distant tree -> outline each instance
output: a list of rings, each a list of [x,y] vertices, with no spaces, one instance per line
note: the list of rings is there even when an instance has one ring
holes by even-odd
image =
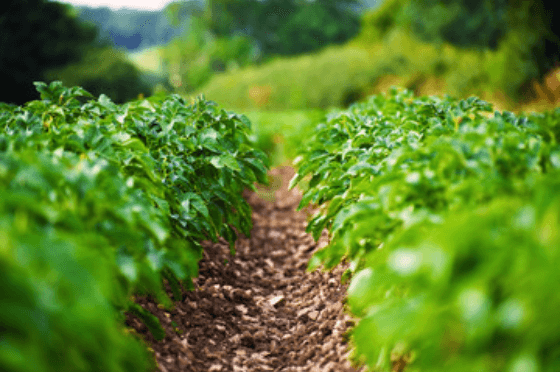
[[[408,9],[414,31],[418,36],[431,41],[441,40],[460,46],[496,49],[499,41],[507,31],[508,0],[412,0]]]
[[[312,51],[333,43],[341,43],[353,37],[359,31],[359,14],[356,10],[360,4],[359,0],[209,0],[206,15],[210,29],[219,36],[224,36],[241,33],[251,37],[257,42],[264,55],[305,53]]]
[[[557,0],[509,0],[509,31],[521,29],[524,35],[522,36],[530,46],[530,50],[538,69],[538,74],[541,79],[552,67],[557,67],[560,63],[560,12],[554,10],[558,4]]]
[[[94,27],[85,25],[79,22],[70,6],[55,2],[43,0],[4,0],[2,6],[3,11],[0,15],[0,79],[4,87],[0,90],[0,101],[21,104],[29,100],[39,98],[33,85],[34,81],[43,80],[45,72],[79,60],[94,41],[96,37],[96,31]]]
[[[205,7],[205,0],[191,0],[187,1],[174,1],[168,4],[163,10],[163,12],[169,23],[174,27],[179,27],[187,20],[191,17],[201,17],[204,11]]]
[[[528,57],[534,60],[539,76],[543,76],[551,67],[559,63],[560,55],[560,25],[559,12],[554,10],[557,5],[557,1],[547,0],[411,0],[406,10],[407,16],[413,31],[419,36],[430,41],[445,41],[459,46],[483,49],[495,49],[509,36],[511,41],[512,34],[516,34],[515,43],[529,53]]]
[[[356,35],[360,27],[359,17],[352,9],[353,6],[357,5],[357,1],[348,1],[324,0],[323,1],[303,2],[284,25],[280,29],[278,33],[280,44],[278,48],[281,54],[297,54],[309,52],[324,46],[331,44],[339,44],[344,42]]]
[[[89,50],[79,62],[68,65],[61,69],[57,69],[51,70],[45,73],[45,81],[61,80],[66,86],[81,86],[95,96],[103,94],[108,95],[115,103],[123,103],[137,98],[140,93],[146,96],[151,94],[151,88],[148,83],[143,81],[143,78],[138,70],[127,58],[125,52],[119,51],[109,47],[103,48],[93,48]]]
[[[360,33],[360,38],[366,42],[376,42],[383,38],[391,31],[395,28],[402,26],[399,22],[404,9],[406,8],[410,0],[384,0],[376,9],[365,12],[361,19],[362,23]]]

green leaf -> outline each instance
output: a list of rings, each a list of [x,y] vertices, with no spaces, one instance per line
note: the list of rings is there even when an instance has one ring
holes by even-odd
[[[217,156],[213,156],[210,161],[216,168],[220,169],[224,167],[226,167],[232,170],[237,171],[241,171],[241,170],[237,161],[234,157],[228,154],[225,154]]]
[[[184,199],[181,203],[181,205],[187,212],[187,213],[191,210],[191,206],[200,213],[207,219],[210,219],[209,211],[205,204],[205,201],[197,194],[189,192],[183,195]]]
[[[117,256],[117,263],[121,274],[125,276],[130,282],[135,282],[138,278],[138,271],[137,264],[133,257],[123,253],[122,253]]]
[[[161,325],[158,318],[148,311],[143,308],[139,305],[135,303],[130,303],[128,311],[140,318],[148,328],[153,337],[158,341],[162,340],[166,337],[165,331]]]

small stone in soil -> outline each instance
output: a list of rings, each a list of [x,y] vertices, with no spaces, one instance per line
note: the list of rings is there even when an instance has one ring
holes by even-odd
[[[269,300],[270,305],[275,308],[279,306],[283,303],[285,302],[285,300],[284,296],[280,295],[274,297]]]

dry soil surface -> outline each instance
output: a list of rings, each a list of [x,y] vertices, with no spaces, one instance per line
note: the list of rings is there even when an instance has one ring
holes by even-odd
[[[231,256],[226,242],[205,243],[204,257],[200,264],[200,275],[195,281],[196,290],[184,293],[182,302],[177,302],[171,312],[158,308],[155,302],[147,298],[138,298],[137,302],[157,316],[166,330],[164,341],[155,341],[142,323],[129,315],[126,322],[138,332],[153,350],[160,371],[224,372],[257,371],[330,371],[335,372],[358,371],[348,363],[347,329],[353,323],[343,309],[346,286],[339,281],[344,268],[340,267],[331,272],[306,272],[308,260],[316,249],[326,243],[326,234],[317,243],[305,230],[310,210],[296,211],[302,193],[297,190],[287,191],[287,185],[294,172],[289,166],[271,170],[272,186],[256,193],[247,192],[245,196],[253,209],[253,228],[250,238],[240,237],[236,244],[236,254]]]

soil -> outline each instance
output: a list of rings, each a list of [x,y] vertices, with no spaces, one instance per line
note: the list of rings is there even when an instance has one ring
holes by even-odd
[[[349,352],[347,331],[352,322],[343,307],[346,288],[340,279],[345,267],[339,267],[330,272],[306,272],[308,260],[315,250],[326,244],[326,232],[317,243],[305,230],[310,210],[295,211],[302,196],[298,189],[287,191],[287,186],[295,171],[289,167],[280,167],[271,170],[272,186],[255,192],[247,192],[245,196],[253,210],[253,228],[250,238],[240,237],[236,244],[236,254],[231,257],[228,244],[224,241],[216,243],[204,242],[204,257],[200,264],[199,277],[195,279],[195,291],[184,291],[182,302],[176,302],[173,310],[160,309],[155,301],[145,297],[135,299],[139,304],[157,316],[166,330],[166,338],[161,341],[155,341],[144,325],[133,316],[127,315],[127,322],[147,343],[153,351],[160,371],[224,372],[263,371],[303,371],[346,372],[363,370],[352,367],[348,359]]]

